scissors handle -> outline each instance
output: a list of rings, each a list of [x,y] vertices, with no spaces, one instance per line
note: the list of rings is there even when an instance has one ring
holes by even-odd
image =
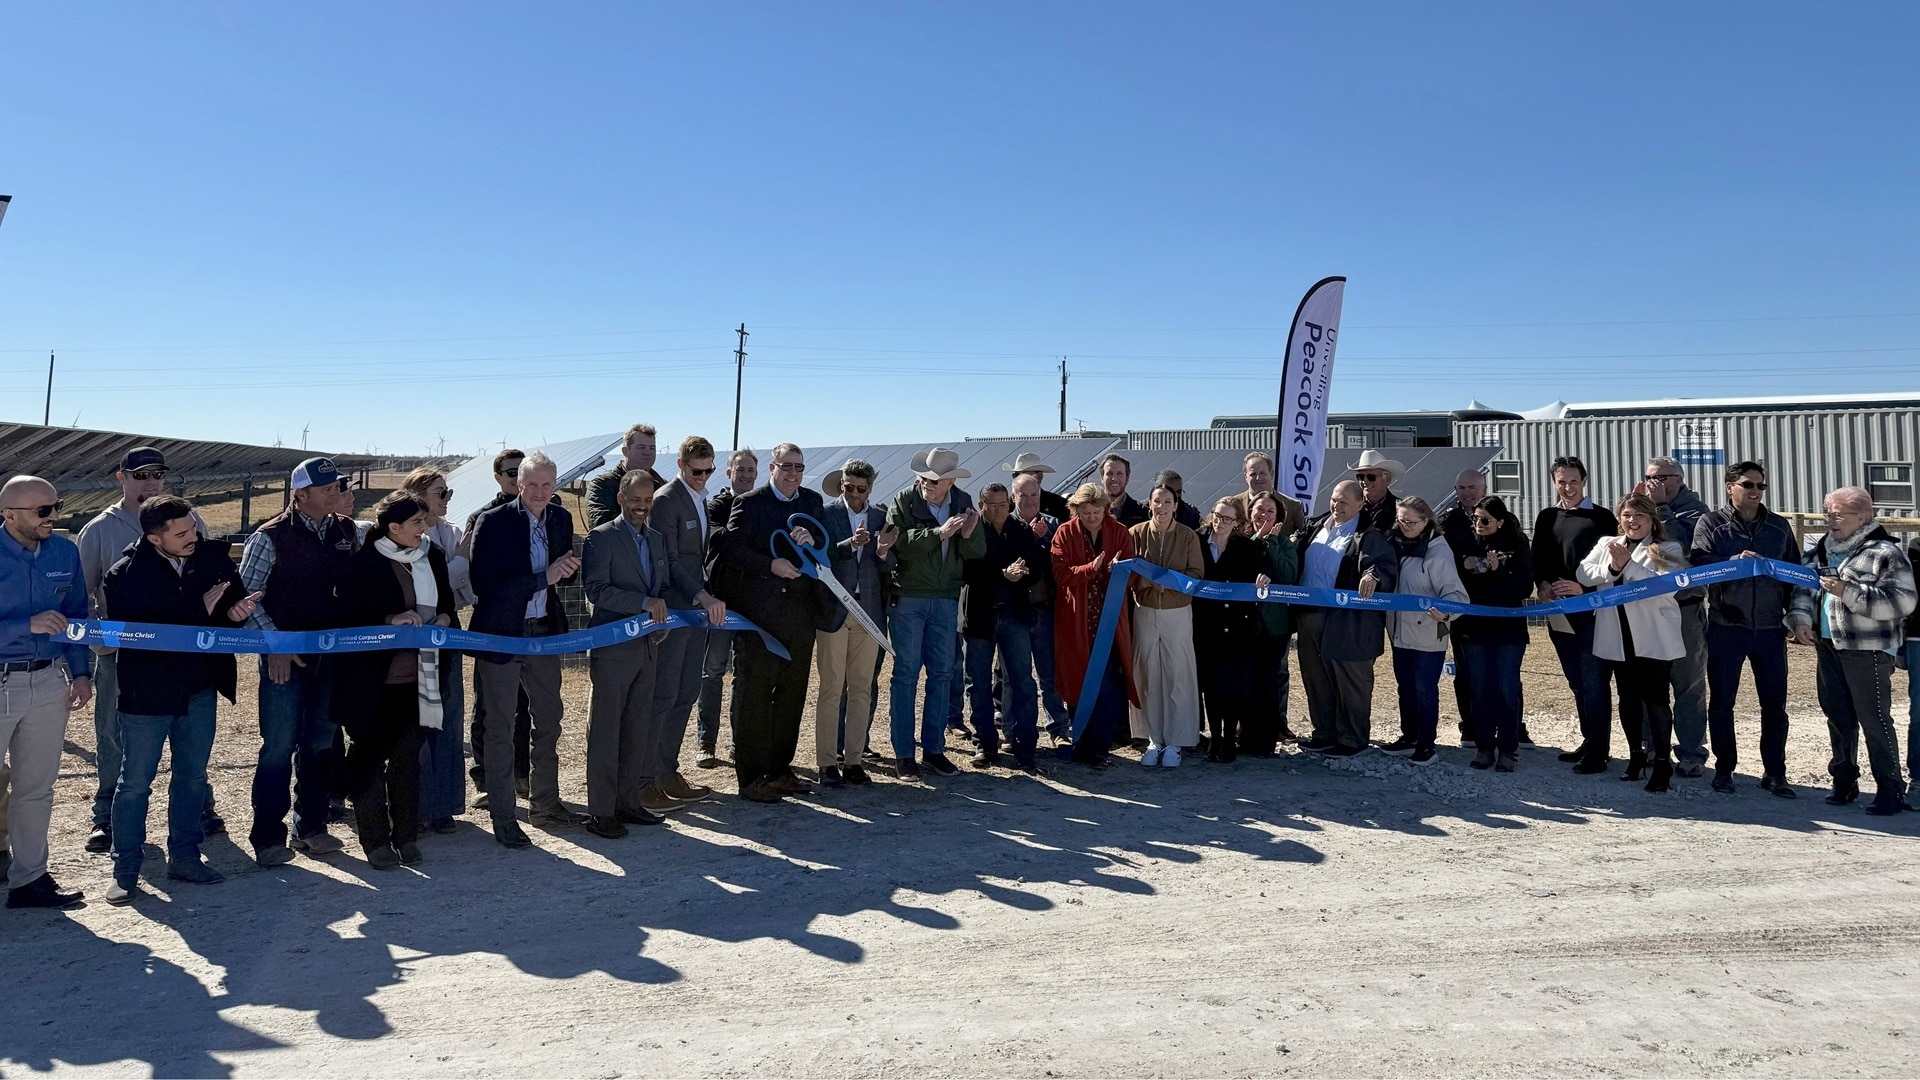
[[[793,551],[796,557],[796,568],[809,576],[819,577],[821,567],[828,563],[827,529],[809,514],[797,513],[790,516],[787,522],[787,529],[776,531],[769,541],[770,553],[777,558],[786,558],[780,549],[782,541]],[[805,527],[814,538],[814,545],[803,546],[795,542],[790,531],[797,527]]]

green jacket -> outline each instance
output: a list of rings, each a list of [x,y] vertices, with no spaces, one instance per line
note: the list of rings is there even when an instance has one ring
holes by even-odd
[[[947,542],[947,552],[942,556],[939,526],[915,482],[895,496],[888,511],[887,522],[900,533],[891,551],[896,559],[892,580],[898,594],[907,597],[958,600],[962,589],[964,560],[985,557],[986,539],[982,528],[976,527],[970,538],[957,534]],[[971,497],[955,485],[947,500],[951,516],[972,508]]]
[[[1297,585],[1300,580],[1301,563],[1298,550],[1285,533],[1277,531],[1262,540],[1256,540],[1255,544],[1261,549],[1260,572],[1265,573],[1274,585]],[[1284,638],[1291,633],[1289,604],[1261,603],[1258,607],[1262,628],[1267,637]]]

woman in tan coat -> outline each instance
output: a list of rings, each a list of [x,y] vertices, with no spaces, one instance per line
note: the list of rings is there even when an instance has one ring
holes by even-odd
[[[1141,699],[1141,713],[1149,744],[1141,760],[1144,766],[1178,767],[1181,748],[1196,745],[1200,733],[1199,686],[1193,640],[1192,601],[1185,593],[1153,584],[1136,575],[1131,582],[1134,604],[1135,676]],[[1174,520],[1178,500],[1170,489],[1156,486],[1149,499],[1150,519],[1130,529],[1138,558],[1198,579],[1204,575],[1199,534]]]

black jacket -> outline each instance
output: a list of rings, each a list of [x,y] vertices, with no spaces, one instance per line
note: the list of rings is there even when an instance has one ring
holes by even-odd
[[[1475,533],[1460,540],[1462,546],[1453,548],[1470,602],[1490,606],[1515,607],[1522,606],[1533,592],[1535,585],[1529,541],[1510,520],[1491,538],[1484,541]],[[1488,645],[1525,644],[1529,641],[1528,623],[1524,617],[1462,616],[1451,624],[1457,642]],[[1497,570],[1487,570],[1486,555],[1494,550],[1503,554]]]
[[[1359,513],[1362,529],[1389,533],[1394,532],[1398,502],[1400,497],[1389,489],[1378,502],[1370,504],[1364,503]]]
[[[1205,666],[1246,660],[1253,655],[1254,640],[1261,630],[1259,604],[1210,600],[1195,597],[1193,601],[1193,636],[1197,659]],[[1264,546],[1243,535],[1233,534],[1217,560],[1213,555],[1208,535],[1203,532],[1199,538],[1204,579],[1208,581],[1251,583],[1260,572],[1265,553]]]
[[[1753,550],[1758,556],[1798,564],[1802,554],[1793,527],[1785,518],[1763,507],[1752,523],[1746,522],[1730,505],[1707,512],[1694,524],[1689,562],[1698,567],[1730,560],[1743,551]],[[1712,586],[1709,590],[1709,623],[1786,634],[1786,615],[1792,599],[1793,587],[1772,577],[1759,577]],[[1909,620],[1910,635],[1915,623]]]
[[[370,540],[351,557],[342,580],[340,609],[349,627],[383,626],[390,617],[412,609],[395,568],[411,573],[410,569],[383,556]],[[397,649],[341,653],[333,657],[334,686],[331,702],[332,717],[351,732],[362,730],[377,714],[382,689]],[[438,614],[449,616],[450,624],[457,626],[457,606],[443,554],[438,548],[430,548],[427,557],[435,582]],[[441,680],[443,697],[450,684],[452,664],[442,665]],[[445,721],[457,724],[457,717]]]
[[[1124,491],[1122,496],[1112,502],[1109,510],[1110,514],[1128,528],[1149,520],[1151,515],[1147,507]],[[1062,521],[1070,520],[1072,516],[1070,508],[1057,513],[1047,509],[1043,502],[1042,511],[1046,513],[1052,513]]]
[[[537,574],[531,569],[530,528],[517,498],[478,516],[470,549],[470,578],[476,599],[470,628],[478,632],[511,637],[523,637],[527,605],[542,588],[547,594],[547,625],[551,633],[565,633],[569,628],[565,610],[554,587],[548,584],[544,573]],[[574,536],[570,513],[557,503],[547,507],[546,528],[549,565],[572,552]],[[492,662],[504,662],[505,656],[479,654]]]
[[[979,526],[986,542],[986,555],[963,562],[963,585],[959,603],[959,625],[964,636],[989,639],[994,633],[998,614],[1009,611],[1030,623],[1037,607],[1033,600],[1037,588],[1040,596],[1051,597],[1050,557],[1030,528],[1011,515],[998,534],[983,519]],[[1024,558],[1030,573],[1019,582],[1009,582],[1002,572],[1015,561]]]
[[[774,636],[797,656],[804,644],[809,650],[826,593],[817,580],[804,576],[789,580],[773,575],[771,543],[774,533],[787,530],[789,517],[797,512],[821,521],[825,502],[817,491],[801,487],[790,502],[781,500],[770,486],[764,485],[732,500],[726,530],[717,536],[716,572],[707,585],[710,592],[744,617]],[[793,562],[794,556],[783,549],[783,557]]]
[[[225,618],[229,608],[247,595],[225,544],[202,539],[180,573],[144,536],[108,571],[102,582],[108,609],[115,620],[229,629],[239,625]],[[119,650],[117,677],[120,711],[134,715],[183,716],[190,696],[213,688],[230,701],[235,699],[236,665],[233,654],[171,652],[142,649]],[[228,585],[210,615],[202,597],[213,585],[223,582]]]
[[[1317,609],[1324,612],[1320,642],[1320,654],[1331,661],[1358,661],[1376,659],[1384,652],[1386,617],[1385,611],[1339,607]],[[1384,531],[1367,528],[1363,520],[1343,556],[1334,584],[1335,589],[1357,590],[1362,576],[1371,569],[1377,593],[1389,593],[1397,590],[1400,565],[1397,553]],[[1304,582],[1310,545],[1321,529],[1332,519],[1329,511],[1311,519],[1294,537],[1299,554],[1302,578]]]
[[[1537,583],[1568,579],[1578,583],[1577,568],[1596,544],[1619,534],[1618,524],[1613,512],[1600,507],[1565,509],[1555,505],[1542,510],[1536,519],[1531,542],[1532,569]],[[1593,592],[1595,587],[1583,586],[1583,592]]]

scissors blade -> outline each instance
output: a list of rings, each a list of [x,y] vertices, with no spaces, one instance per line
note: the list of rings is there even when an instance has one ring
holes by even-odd
[[[895,654],[885,634],[881,632],[857,601],[828,569],[823,568],[817,577],[843,605],[852,619],[880,644],[881,648],[890,656]]]

